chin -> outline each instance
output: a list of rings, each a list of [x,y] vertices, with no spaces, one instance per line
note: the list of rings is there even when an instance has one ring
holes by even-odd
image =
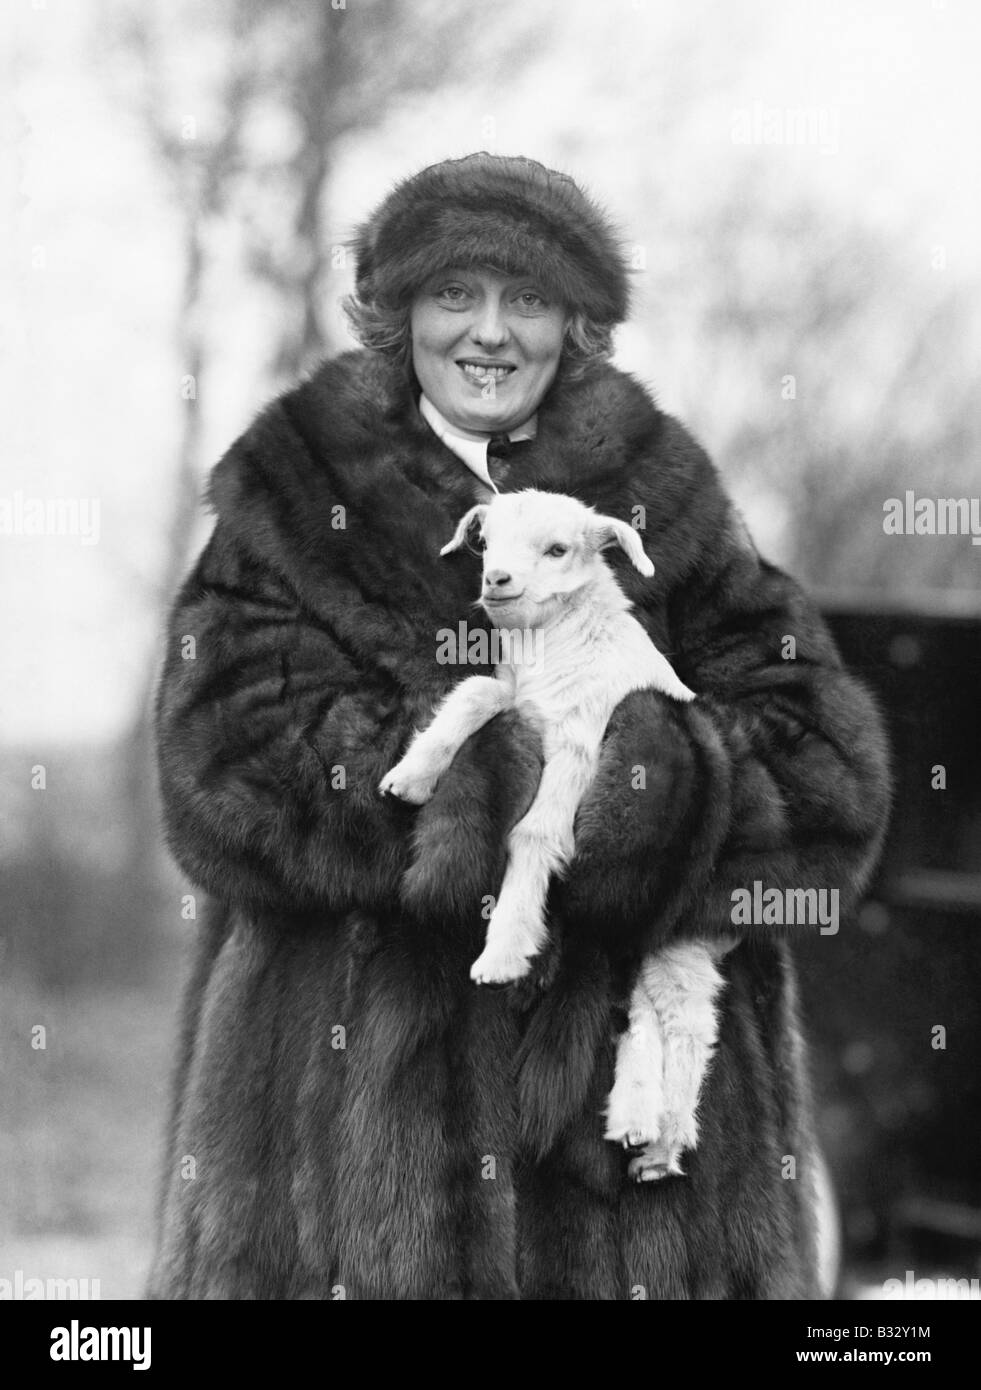
[[[490,606],[482,605],[487,616],[493,626],[498,627],[530,629],[539,625],[541,621],[538,605],[526,603],[519,600],[512,604]]]
[[[477,429],[496,431],[513,427],[515,423],[520,423],[513,409],[502,410],[500,403],[492,401],[476,401],[460,401],[457,413],[463,419],[471,419]]]
[[[511,398],[506,387],[502,387],[499,393],[493,396],[483,396],[479,389],[452,380],[444,382],[446,407],[439,406],[439,397],[427,391],[432,400],[448,419],[455,416],[461,424],[465,421],[472,421],[475,429],[497,431],[515,427],[534,413],[535,406],[524,399]]]

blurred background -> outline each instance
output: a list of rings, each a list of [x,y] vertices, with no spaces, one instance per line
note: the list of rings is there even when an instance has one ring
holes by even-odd
[[[890,846],[869,903],[837,936],[809,940],[800,956],[822,1126],[842,1205],[846,1297],[879,1297],[884,1278],[981,1277],[981,1026],[977,1001],[981,967],[981,549],[966,535],[887,535],[883,507],[890,497],[975,498],[981,490],[979,188],[981,13],[966,0],[728,0],[555,0],[482,6],[438,0],[18,0],[4,7],[2,333],[0,837],[0,1276],[99,1278],[102,1297],[137,1297],[146,1272],[179,983],[194,924],[160,839],[148,718],[165,607],[209,527],[199,499],[206,472],[267,399],[325,356],[352,346],[338,305],[352,278],[345,240],[393,182],[432,161],[478,149],[529,155],[573,173],[621,224],[635,272],[635,312],[617,354],[708,447],[765,553],[816,590],[849,659],[880,693],[897,749],[897,798]]]

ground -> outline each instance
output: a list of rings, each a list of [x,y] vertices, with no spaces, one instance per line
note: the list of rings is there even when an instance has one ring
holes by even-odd
[[[4,1081],[0,1090],[0,1279],[63,1278],[98,1279],[100,1298],[140,1298],[148,1269],[176,1016],[177,969],[172,969],[154,990],[90,990],[80,993],[47,992],[29,982],[0,981],[0,1051]]]

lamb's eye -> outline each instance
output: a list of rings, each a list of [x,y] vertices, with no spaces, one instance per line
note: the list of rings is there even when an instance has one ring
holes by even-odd
[[[545,551],[545,555],[551,557],[558,558],[566,554],[569,547],[560,543],[555,543]]]

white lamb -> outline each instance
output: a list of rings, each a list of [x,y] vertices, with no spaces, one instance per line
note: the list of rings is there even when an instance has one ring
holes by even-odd
[[[525,707],[544,732],[544,768],[532,806],[510,832],[508,866],[488,927],[485,948],[470,971],[477,984],[504,984],[523,977],[546,940],[545,905],[550,876],[568,866],[573,854],[575,813],[597,770],[602,740],[612,709],[631,691],[651,687],[683,702],[695,698],[632,615],[629,602],[600,555],[604,547],[620,545],[641,575],[655,572],[635,529],[566,495],[523,490],[473,507],[463,516],[442,555],[460,547],[477,524],[484,549],[481,605],[506,641],[494,675],[466,678],[445,698],[428,728],[415,734],[402,760],[383,778],[379,790],[413,803],[424,803],[466,739],[496,714],[515,705]],[[628,1027],[618,1042],[614,1085],[607,1104],[605,1137],[637,1152],[628,1165],[631,1176],[643,1182],[682,1172],[679,1155],[697,1144],[696,1112],[700,1088],[717,1041],[716,997],[723,983],[714,963],[733,943],[686,942],[667,946],[645,957],[631,994]],[[529,661],[528,633],[537,657]]]

